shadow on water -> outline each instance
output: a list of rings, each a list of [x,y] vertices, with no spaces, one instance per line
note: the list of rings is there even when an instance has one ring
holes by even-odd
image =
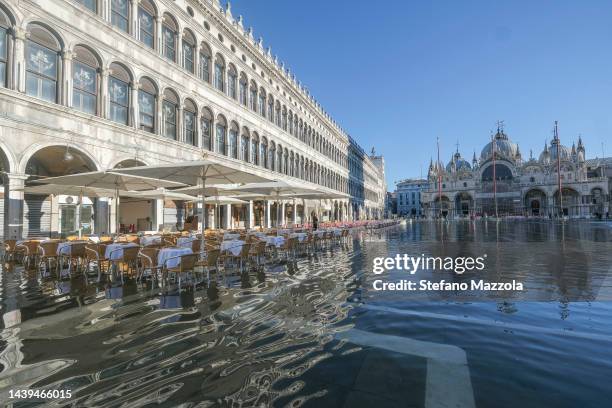
[[[73,399],[53,402],[58,406],[116,407],[149,405],[194,407],[265,406],[435,406],[442,401],[461,407],[605,406],[609,398],[606,376],[612,371],[612,306],[597,297],[612,292],[612,282],[607,281],[611,258],[612,229],[604,224],[581,222],[558,224],[539,222],[416,222],[409,225],[353,235],[353,241],[297,258],[239,272],[212,274],[211,281],[177,290],[153,287],[150,282],[116,279],[98,284],[95,274],[60,279],[5,262],[1,276],[0,401],[6,402],[10,388],[71,389]],[[403,254],[466,254],[485,251],[489,254],[485,279],[522,279],[530,290],[525,294],[499,294],[468,300],[446,295],[413,296],[405,293],[376,292],[372,289],[372,262],[375,257]],[[401,271],[393,271],[387,278],[405,278]],[[45,405],[50,401],[32,401],[31,405]]]

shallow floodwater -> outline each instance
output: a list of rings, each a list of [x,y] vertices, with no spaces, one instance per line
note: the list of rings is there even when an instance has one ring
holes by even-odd
[[[367,233],[355,230],[351,243],[333,245],[313,256],[302,256],[294,263],[279,262],[242,274],[222,273],[193,290],[163,292],[130,280],[97,284],[92,273],[88,284],[83,276],[59,281],[5,263],[1,275],[0,402],[23,406],[133,407],[140,406],[223,407],[251,406],[380,407],[598,407],[609,406],[612,394],[612,278],[608,279],[612,262],[612,224],[600,222],[503,221],[483,222],[416,222]],[[486,268],[480,275],[421,271],[413,275],[396,270],[378,276],[371,273],[374,257],[394,257],[397,253],[417,255],[487,255]],[[374,290],[372,281],[433,278],[456,282],[476,277],[492,281],[521,281],[526,290],[494,293],[384,292]],[[8,401],[10,389],[72,389],[71,400]]]

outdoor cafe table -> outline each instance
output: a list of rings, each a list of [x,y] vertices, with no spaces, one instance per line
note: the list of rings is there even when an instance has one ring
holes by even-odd
[[[224,240],[235,240],[241,237],[239,233],[225,233],[224,236]]]
[[[229,241],[225,241],[221,242],[220,246],[220,250],[223,251],[229,251],[232,255],[237,256],[239,256],[242,249],[242,247],[245,243],[245,241],[239,240],[227,240]]]
[[[291,238],[297,238],[299,242],[302,242],[307,238],[308,234],[306,233],[293,233],[288,236]]]
[[[179,266],[180,262],[179,256],[191,254],[193,253],[191,248],[179,247],[162,248],[158,254],[158,265],[163,266],[167,268],[175,268]]]
[[[196,237],[188,236],[184,236],[186,237],[181,237],[177,238],[177,241],[176,246],[179,247],[188,248],[192,248],[192,245],[193,241],[200,240]]]
[[[113,244],[106,245],[105,256],[106,259],[115,260],[120,260],[123,256],[123,248],[138,247],[138,245],[134,243],[115,243]]]
[[[57,251],[57,255],[70,255],[71,251],[71,245],[76,244],[85,244],[89,241],[68,241],[66,242],[61,242],[58,244]]]
[[[266,242],[268,246],[274,246],[278,248],[284,244],[284,237],[282,236],[265,236],[261,238]]]
[[[313,235],[320,237],[324,235],[326,232],[326,230],[315,230],[317,231],[313,231]]]
[[[140,243],[142,246],[157,245],[162,243],[162,239],[160,235],[151,235],[149,236],[145,235],[140,238]]]

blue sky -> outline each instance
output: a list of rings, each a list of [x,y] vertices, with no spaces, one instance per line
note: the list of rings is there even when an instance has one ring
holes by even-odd
[[[232,14],[244,16],[245,26],[253,26],[256,39],[260,36],[310,90],[326,110],[368,151],[373,146],[385,156],[389,191],[397,180],[426,174],[430,158],[436,154],[436,137],[440,138],[442,159],[447,162],[459,143],[459,151],[470,160],[475,149],[478,155],[488,140],[497,120],[504,120],[507,135],[520,146],[523,157],[528,158],[530,149],[537,158],[546,139],[550,140],[554,120],[558,120],[562,143],[570,146],[580,132],[586,145],[587,157],[602,156],[602,141],[606,157],[612,154],[612,1],[413,1],[319,0],[298,1],[276,0],[237,0],[232,2]]]

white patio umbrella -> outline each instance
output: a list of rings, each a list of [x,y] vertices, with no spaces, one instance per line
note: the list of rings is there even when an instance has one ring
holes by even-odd
[[[119,199],[121,190],[151,190],[160,187],[179,187],[184,185],[179,182],[157,179],[144,176],[123,174],[112,171],[96,171],[63,176],[54,177],[36,180],[37,183],[46,184],[50,184],[109,189],[114,191],[113,197],[115,198],[115,217],[116,233],[119,234]]]
[[[116,170],[122,174],[144,176],[173,181],[193,186],[201,186],[201,197],[203,214],[202,225],[202,249],[205,249],[205,241],[206,217],[204,217],[205,205],[204,200],[206,183],[213,185],[251,183],[266,181],[267,179],[244,170],[230,167],[210,158],[206,158],[201,160],[178,163],[172,163],[154,166],[143,166]]]
[[[278,180],[278,181],[265,182],[261,183],[250,183],[242,186],[227,190],[226,193],[230,195],[235,194],[248,193],[261,194],[261,198],[263,199],[267,198],[276,200],[278,204],[279,200],[299,197],[299,195],[318,194],[322,192],[316,188],[304,186],[304,184],[291,181]],[[279,205],[277,206],[277,224],[280,225],[281,214]]]

